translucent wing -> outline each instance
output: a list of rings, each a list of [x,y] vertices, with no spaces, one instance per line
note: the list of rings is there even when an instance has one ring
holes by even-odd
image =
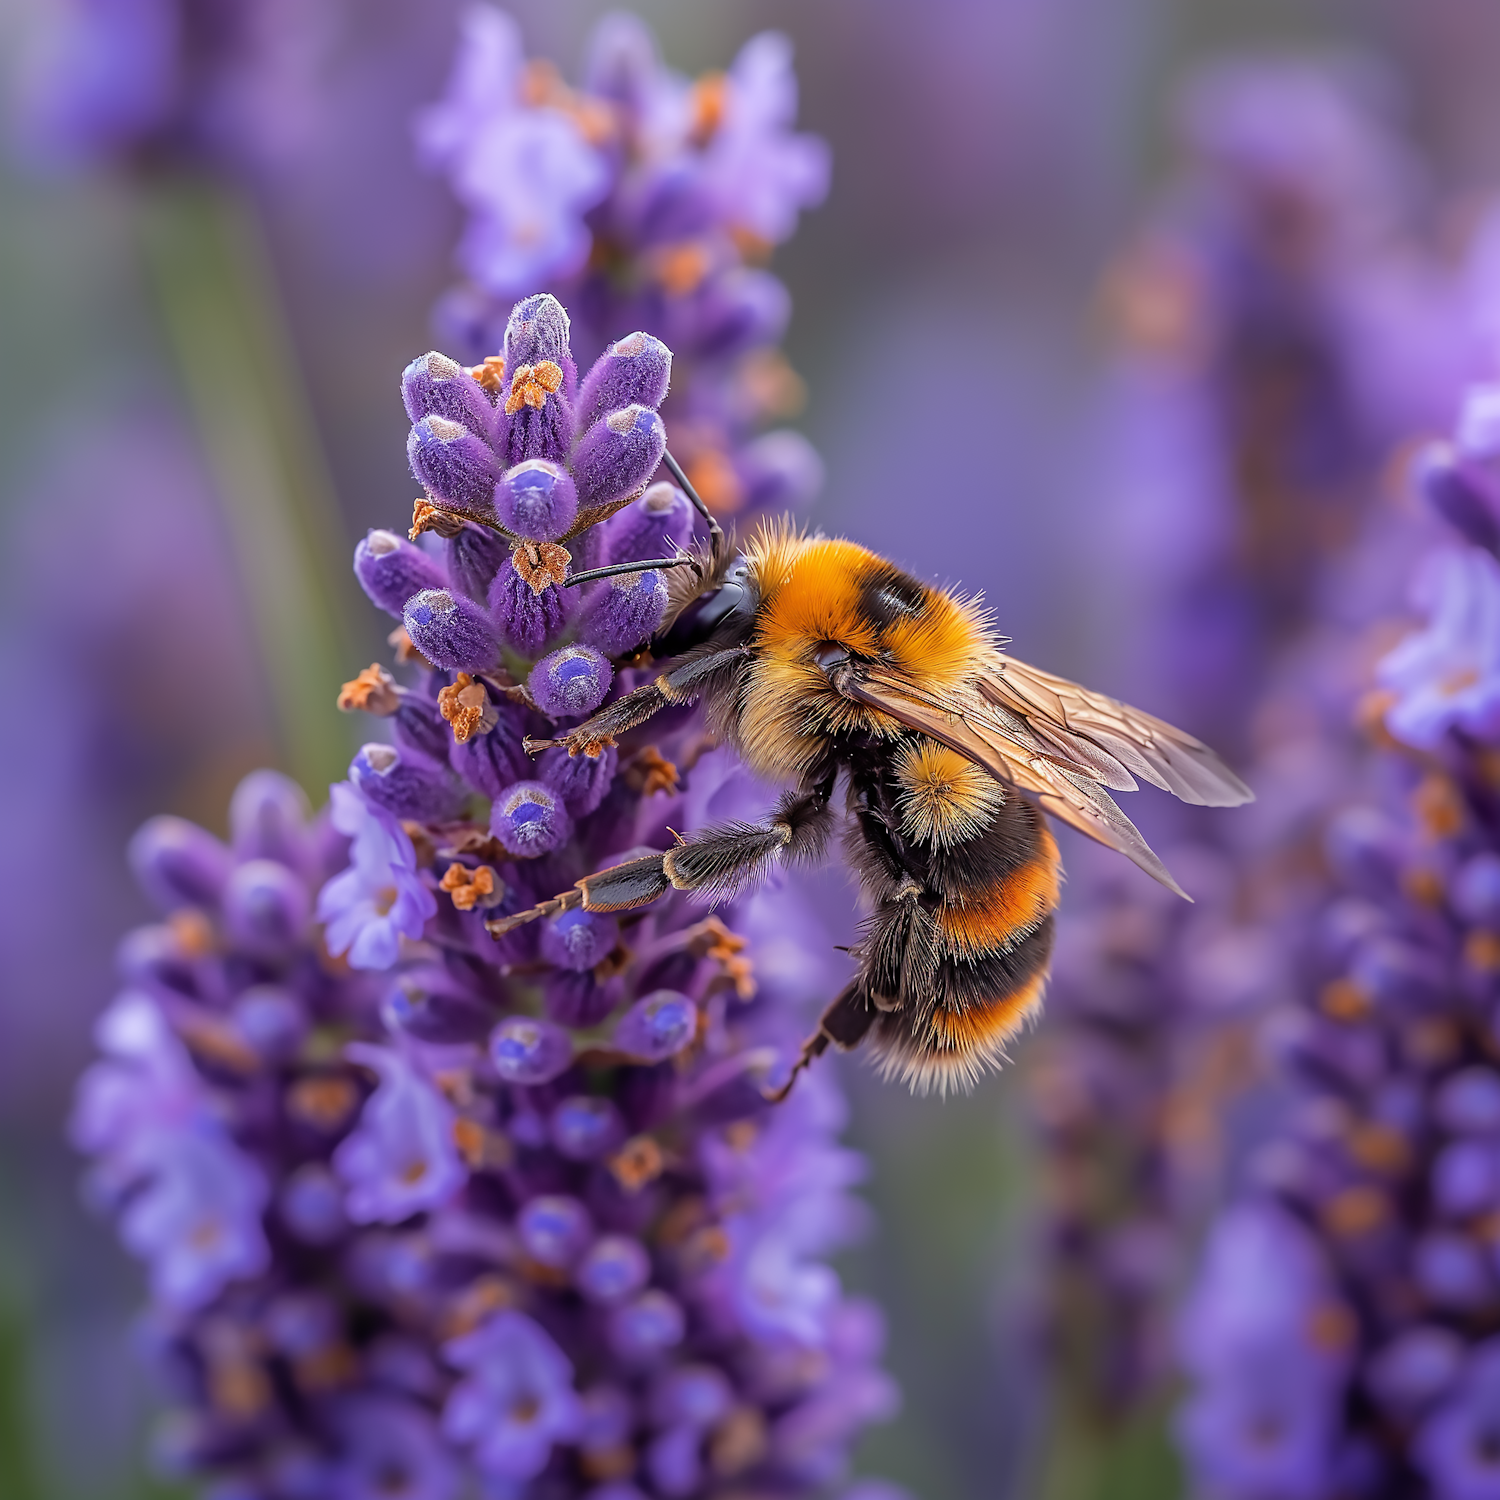
[[[1045,811],[1126,856],[1174,892],[1186,895],[1105,789],[1135,790],[1137,775],[1189,802],[1231,806],[1251,799],[1253,794],[1205,745],[1160,720],[995,652],[988,656],[962,690],[945,701],[919,691],[901,675],[877,664],[850,666],[839,682],[844,693],[959,751],[1000,779],[1032,794]]]

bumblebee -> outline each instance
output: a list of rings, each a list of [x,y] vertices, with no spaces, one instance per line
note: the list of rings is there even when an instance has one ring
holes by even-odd
[[[759,777],[790,787],[762,824],[737,823],[692,832],[667,851],[605,869],[544,904],[490,924],[497,936],[526,921],[576,908],[612,913],[647,904],[674,889],[725,900],[777,864],[821,859],[838,822],[833,799],[842,778],[847,799],[846,853],[872,910],[856,949],[856,976],[827,1008],[785,1086],[830,1045],[870,1048],[886,1077],[898,1077],[919,1091],[971,1086],[1040,1004],[1049,969],[1062,866],[1047,814],[1122,853],[1178,894],[1185,894],[1109,794],[1147,781],[1194,805],[1231,806],[1251,800],[1251,791],[1201,742],[1161,720],[1014,659],[976,601],[929,586],[855,543],[768,526],[737,554],[668,456],[676,478],[711,524],[710,548],[701,553],[579,574],[576,583],[631,567],[671,567],[668,613],[649,649],[662,666],[652,680],[605,707],[561,738],[526,742],[532,753],[554,745],[591,755],[667,707],[703,700],[710,727]]]

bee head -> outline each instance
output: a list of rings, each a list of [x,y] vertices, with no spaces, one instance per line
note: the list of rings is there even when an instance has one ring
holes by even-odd
[[[727,644],[748,635],[753,627],[759,596],[750,562],[743,554],[735,554],[706,581],[706,586],[680,610],[653,643],[653,653],[660,657],[677,656],[718,636]]]

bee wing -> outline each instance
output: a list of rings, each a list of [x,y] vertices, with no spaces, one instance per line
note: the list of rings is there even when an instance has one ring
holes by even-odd
[[[896,674],[874,665],[846,675],[842,689],[851,696],[956,749],[1000,779],[1031,793],[1047,813],[1121,853],[1178,895],[1187,896],[1105,788],[1136,789],[1132,771],[1169,791],[1185,785],[1199,802],[1215,795],[1219,806],[1247,800],[1251,794],[1206,747],[1163,722],[996,653],[950,702],[920,693]],[[1214,773],[1213,780],[1193,760],[1194,780],[1160,748],[1167,736],[1177,758],[1196,753]],[[1071,724],[1068,715],[1073,703],[1079,705]]]
[[[978,693],[1001,714],[1020,720],[1037,739],[1055,748],[1082,773],[1118,790],[1135,789],[1130,772],[1193,805],[1236,806],[1253,800],[1254,792],[1203,743],[1172,725],[1114,699],[996,652],[975,680]],[[1108,777],[1111,766],[1126,772],[1124,786]]]

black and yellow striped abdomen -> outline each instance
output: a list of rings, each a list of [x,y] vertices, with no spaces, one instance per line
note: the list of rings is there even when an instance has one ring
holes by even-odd
[[[868,997],[879,1013],[871,1031],[886,1070],[922,1088],[968,1082],[1001,1057],[1006,1043],[1039,1005],[1048,971],[1061,874],[1056,844],[1042,814],[1030,801],[1001,785],[956,752],[917,735],[858,764],[852,779],[859,849],[852,851],[876,908],[861,953]]]

